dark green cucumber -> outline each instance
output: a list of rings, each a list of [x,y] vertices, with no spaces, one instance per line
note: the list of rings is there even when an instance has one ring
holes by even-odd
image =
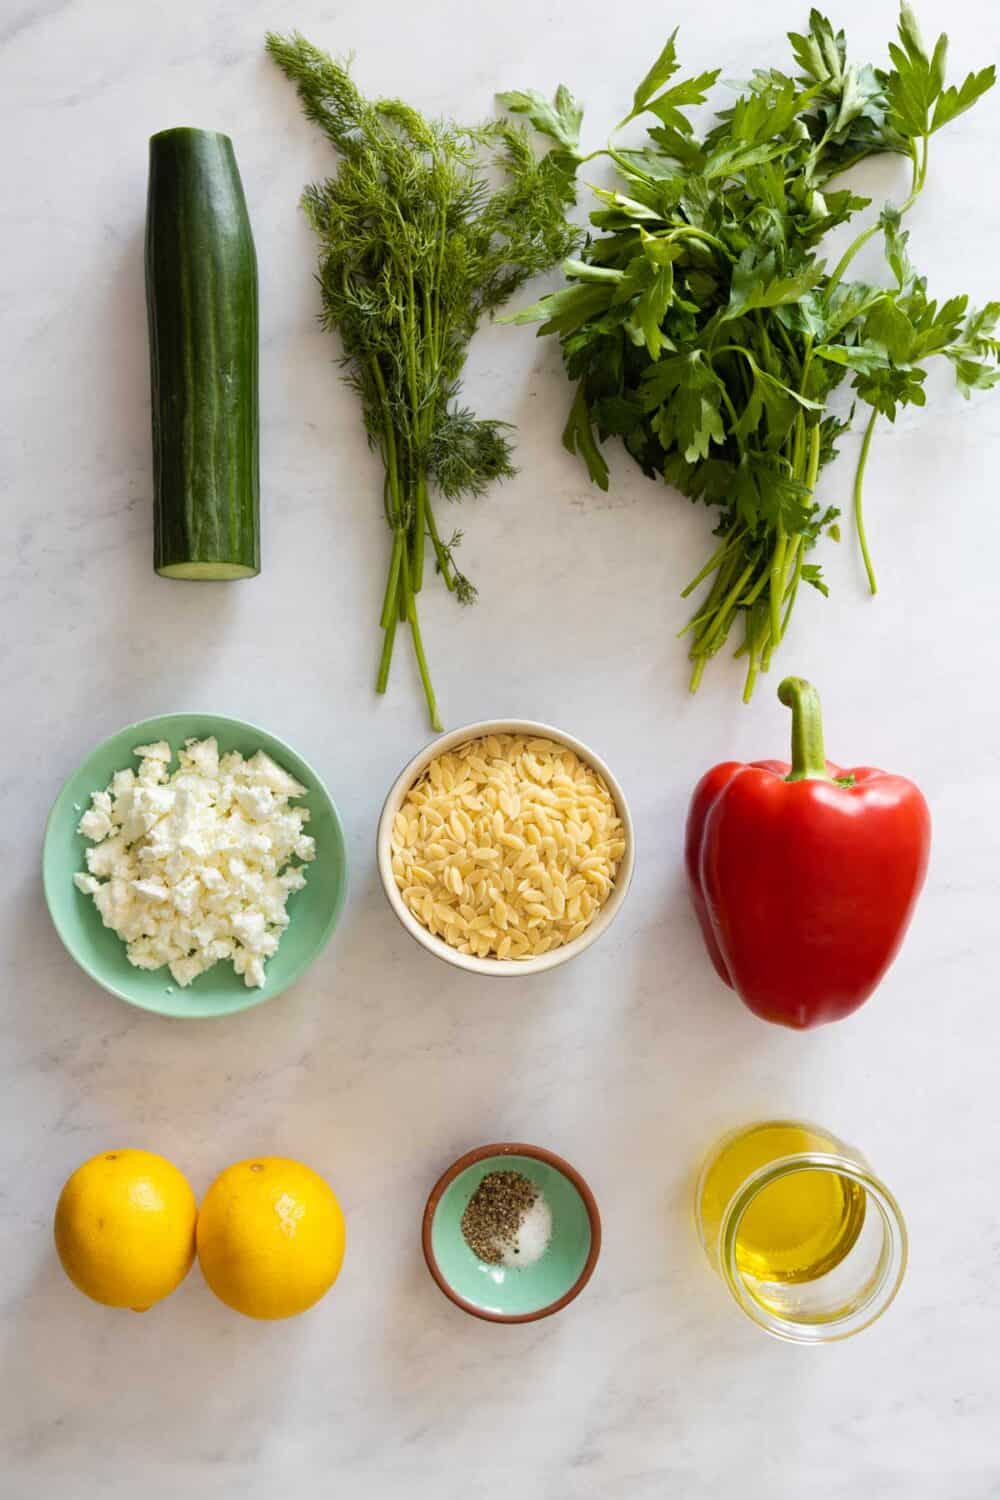
[[[146,285],[150,348],[154,483],[154,565],[158,574],[171,578],[213,580],[252,577],[259,572],[258,300],[256,256],[242,184],[229,137],[195,128],[176,128],[151,137],[145,251]]]

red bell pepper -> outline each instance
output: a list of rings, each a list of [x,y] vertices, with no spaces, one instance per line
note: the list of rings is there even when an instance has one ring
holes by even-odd
[[[867,766],[845,770],[825,760],[819,696],[802,678],[788,678],[779,685],[779,698],[792,712],[792,762],[725,762],[706,773],[693,793],[687,825],[686,860],[689,888],[709,954],[720,977],[762,1018],[796,1028],[807,1028],[849,1015],[872,994],[898,951],[925,878],[930,844],[930,814],[923,795],[911,781]]]

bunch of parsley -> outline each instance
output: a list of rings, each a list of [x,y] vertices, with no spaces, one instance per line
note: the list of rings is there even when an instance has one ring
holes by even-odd
[[[380,617],[384,634],[376,688],[385,692],[398,623],[409,625],[432,727],[441,728],[416,610],[428,540],[444,583],[462,604],[472,602],[476,591],[454,562],[460,531],[446,540],[435,517],[434,495],[451,500],[482,494],[492,482],[514,474],[507,424],[477,418],[456,400],[470,340],[480,319],[503,305],[531,276],[561,261],[579,243],[579,232],[566,222],[565,209],[574,197],[575,146],[580,113],[562,90],[555,100],[565,140],[538,158],[521,124],[499,119],[474,127],[425,118],[401,100],[364,98],[343,66],[300,36],[268,35],[267,51],[297,88],[306,116],[323,130],[340,157],[337,175],[306,188],[302,204],[320,242],[319,273],[323,326],[339,332],[348,380],[360,397],[368,439],[384,461],[383,502],[393,543]]]
[[[618,436],[645,472],[720,510],[717,547],[683,594],[708,586],[689,624],[694,691],[706,665],[741,620],[746,701],[785,633],[800,584],[827,591],[818,566],[806,560],[822,532],[837,536],[837,512],[815,502],[816,481],[848,423],[827,412],[831,392],[850,376],[857,398],[871,407],[853,491],[858,533],[872,591],[876,588],[861,515],[863,474],[877,418],[925,401],[925,364],[933,355],[947,358],[964,393],[998,383],[1000,302],[972,311],[964,295],[934,302],[910,262],[902,220],[925,186],[930,137],[977,101],[996,81],[993,66],[968,76],[959,87],[945,85],[946,36],[928,53],[910,8],[904,3],[888,70],[848,63],[844,35],[813,9],[807,34],[789,34],[798,74],[760,68],[702,138],[697,135],[685,111],[703,103],[719,72],[678,81],[674,33],[638,88],[624,125],[646,113],[657,119],[642,149],[607,148],[623,183],[618,191],[595,190],[603,206],[590,217],[599,233],[565,269],[571,283],[509,321],[542,321],[541,334],[559,334],[569,375],[577,384],[563,443],[582,456],[595,483],[607,489],[609,473],[598,442]],[[887,151],[909,158],[913,182],[902,206],[887,205],[829,270],[819,254],[825,235],[871,203],[835,181],[861,159]],[[891,280],[888,287],[852,280],[847,275],[860,247],[881,231]],[[522,92],[502,98],[566,144],[541,96]]]

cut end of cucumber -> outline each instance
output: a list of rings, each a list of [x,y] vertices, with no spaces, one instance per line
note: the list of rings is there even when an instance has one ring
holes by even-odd
[[[254,577],[259,574],[260,568],[236,563],[220,562],[190,561],[162,565],[156,568],[158,575],[165,578],[195,581],[226,581]]]

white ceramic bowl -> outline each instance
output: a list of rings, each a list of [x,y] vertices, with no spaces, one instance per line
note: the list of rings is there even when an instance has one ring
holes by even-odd
[[[527,720],[499,719],[465,725],[432,741],[407,764],[393,785],[385,801],[377,832],[377,860],[379,873],[388,902],[406,931],[430,953],[458,968],[490,977],[515,978],[539,973],[569,961],[590,947],[608,928],[626,899],[634,868],[634,832],[631,816],[622,788],[604,761],[584,743],[549,725]],[[461,953],[425,928],[406,907],[391,868],[391,840],[394,819],[410,788],[434,758],[472,739],[503,733],[550,739],[567,746],[602,775],[623,823],[626,848],[619,867],[613,891],[585,931],[573,941],[537,957],[516,960],[484,958]]]

